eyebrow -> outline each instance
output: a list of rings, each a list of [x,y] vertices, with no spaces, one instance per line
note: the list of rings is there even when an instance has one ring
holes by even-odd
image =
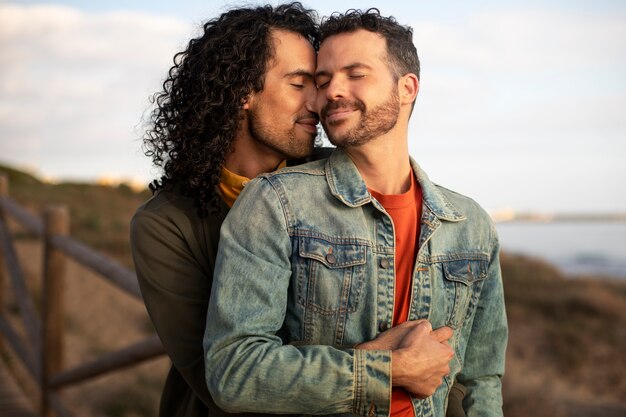
[[[371,69],[371,66],[368,65],[363,63],[357,62],[342,67],[342,70],[347,71],[360,68]],[[316,72],[315,75],[316,78],[322,76],[330,76],[330,72],[322,70]]]
[[[300,76],[312,79],[314,78],[313,74],[309,71],[302,69],[298,69],[296,70],[288,73],[284,75],[284,78],[291,78]]]

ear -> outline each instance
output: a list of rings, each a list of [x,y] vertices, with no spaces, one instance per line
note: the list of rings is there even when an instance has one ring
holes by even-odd
[[[255,94],[254,93],[250,93],[242,100],[241,109],[244,110],[249,110],[252,102],[254,101]]]
[[[407,73],[399,79],[398,84],[399,88],[400,100],[401,104],[410,104],[414,102],[418,94],[419,88],[419,81],[416,75],[412,73]]]

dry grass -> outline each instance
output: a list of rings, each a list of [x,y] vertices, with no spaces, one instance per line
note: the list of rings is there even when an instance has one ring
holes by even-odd
[[[626,283],[597,278],[569,279],[547,264],[523,257],[503,256],[502,261],[510,334],[505,381],[505,410],[507,416],[608,416],[626,415],[626,295]]]
[[[129,240],[129,222],[137,207],[150,196],[149,191],[135,192],[126,185],[122,185],[115,187],[76,183],[70,183],[50,184],[41,182],[37,178],[16,170],[0,165],[0,172],[9,176],[9,189],[11,198],[34,213],[41,213],[44,206],[48,204],[62,204],[68,207],[71,219],[70,230],[71,235],[77,239],[98,250],[105,252],[128,267],[132,267]]]
[[[74,262],[67,261],[65,300],[65,346],[64,365],[67,369],[141,340],[154,332],[142,302],[122,292],[97,275]],[[149,197],[147,192],[135,193],[127,187],[107,187],[82,184],[45,184],[18,171],[10,172],[10,196],[35,214],[39,214],[45,204],[66,204],[70,210],[72,236],[102,251],[127,266],[132,267],[128,238],[130,218],[138,205]],[[110,373],[64,389],[61,393],[64,403],[80,417],[145,417],[156,416],[163,382],[170,362],[165,356],[133,367]],[[41,289],[42,244],[14,223],[9,223],[15,237],[15,244],[24,276],[36,307],[39,308]],[[38,395],[36,388],[13,354],[7,349],[3,349],[3,354],[29,398],[35,402]],[[9,318],[19,329],[19,319],[12,291],[6,288],[1,292],[7,294],[7,310],[11,313]]]

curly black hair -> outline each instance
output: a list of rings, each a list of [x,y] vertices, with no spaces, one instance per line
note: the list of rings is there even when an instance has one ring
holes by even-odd
[[[273,58],[271,30],[280,29],[300,34],[310,42],[317,51],[319,44],[319,33],[316,13],[303,7],[298,1],[273,7],[269,5],[233,9],[203,24],[203,35],[189,41],[187,49],[176,54],[162,90],[154,94],[150,102],[156,106],[150,115],[150,127],[143,136],[144,152],[155,165],[162,168],[163,176],[149,185],[153,192],[172,181],[181,184],[183,194],[194,199],[199,214],[202,218],[220,207],[220,197],[218,191],[222,166],[232,147],[240,118],[240,108],[250,93],[262,91],[268,62]]]
[[[420,63],[417,52],[412,40],[413,32],[412,27],[400,25],[394,17],[381,16],[378,8],[371,8],[365,11],[350,9],[345,14],[335,13],[322,21],[320,28],[322,42],[329,37],[343,33],[349,33],[362,29],[379,34],[386,40],[388,56],[392,72],[396,79],[408,73],[415,74],[419,81],[420,73]]]

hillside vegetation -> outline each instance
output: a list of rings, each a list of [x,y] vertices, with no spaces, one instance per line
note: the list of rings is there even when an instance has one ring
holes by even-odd
[[[72,236],[85,243],[114,257],[128,267],[132,267],[129,240],[129,222],[137,207],[151,195],[147,189],[141,192],[135,192],[128,186],[124,184],[115,187],[82,183],[70,183],[66,182],[57,184],[46,183],[31,175],[5,166],[0,165],[0,173],[6,174],[9,179],[9,193],[11,198],[35,214],[40,214],[44,206],[48,204],[62,204],[68,207],[71,221],[70,230]]]
[[[520,256],[508,256],[504,254],[501,261],[505,290],[506,305],[510,329],[509,345],[507,351],[507,372],[504,383],[506,416],[562,416],[599,417],[626,416],[626,283],[595,277],[569,279],[549,264]]]
[[[509,417],[545,416],[604,417],[626,416],[626,283],[597,277],[568,278],[546,262],[510,254],[502,254],[502,264],[510,337],[507,353],[507,373],[504,380],[505,415]],[[27,174],[0,165],[0,172],[9,175],[11,197],[34,213],[39,213],[44,204],[67,204],[71,215],[71,232],[74,237],[110,255],[127,266],[132,267],[128,241],[129,221],[137,206],[150,197],[148,191],[137,193],[126,186],[110,187],[76,183],[46,184]],[[68,273],[67,364],[78,363],[151,334],[153,330],[142,305],[75,265],[70,265]],[[165,358],[66,390],[63,397],[83,416],[129,417],[134,416],[156,416],[160,391],[168,365]],[[17,227],[12,227],[30,288],[36,294],[39,290],[39,265],[31,260],[41,256],[41,246]]]

